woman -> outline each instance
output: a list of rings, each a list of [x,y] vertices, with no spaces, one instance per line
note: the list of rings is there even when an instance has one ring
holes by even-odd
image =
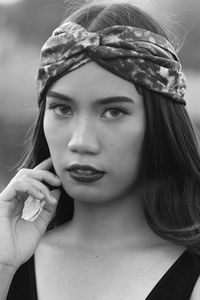
[[[199,273],[199,176],[200,162],[197,138],[184,106],[185,80],[177,55],[160,25],[144,12],[132,5],[112,2],[95,5],[89,4],[81,7],[66,18],[61,26],[57,28],[42,48],[38,77],[38,93],[39,115],[22,167],[0,196],[0,235],[3,242],[0,248],[1,283],[0,299],[35,299],[106,299],[140,299],[199,299],[200,292]],[[22,218],[23,203],[27,198],[43,202],[40,211],[30,221]]]

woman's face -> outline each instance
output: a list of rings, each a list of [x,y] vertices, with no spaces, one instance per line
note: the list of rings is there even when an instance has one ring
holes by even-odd
[[[65,191],[73,198],[81,201],[94,202],[100,202],[113,200],[133,195],[134,191],[134,183],[137,177],[145,129],[145,115],[142,96],[138,94],[133,84],[117,76],[103,68],[94,62],[90,62],[67,74],[53,84],[47,93],[46,102],[46,107],[44,119],[44,131],[56,173],[61,178]],[[100,173],[90,174],[92,171],[83,171],[76,169],[69,172],[68,169],[72,164],[89,165],[105,173]]]

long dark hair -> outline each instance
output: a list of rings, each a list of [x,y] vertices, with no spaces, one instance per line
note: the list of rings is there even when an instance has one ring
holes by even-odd
[[[144,141],[142,151],[142,157],[139,172],[138,181],[142,184],[144,201],[144,212],[149,225],[155,232],[163,238],[185,246],[196,252],[200,251],[200,207],[199,203],[200,189],[200,167],[199,144],[194,128],[184,106],[173,102],[173,101],[159,94],[140,87],[143,97],[146,116],[146,128]],[[168,38],[166,32],[157,21],[140,9],[128,3],[121,2],[113,3],[87,4],[73,10],[68,9],[64,21],[73,21],[94,32],[113,25],[127,25],[146,29]],[[48,147],[43,130],[43,120],[45,108],[45,98],[40,105],[38,118],[28,142],[28,146],[25,153],[22,167],[32,168],[50,155]],[[68,221],[72,219],[74,209],[73,200],[63,189],[56,213],[48,228],[50,229],[57,225]]]

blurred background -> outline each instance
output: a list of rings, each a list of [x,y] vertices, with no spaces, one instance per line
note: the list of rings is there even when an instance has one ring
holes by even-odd
[[[24,140],[28,130],[34,122],[37,113],[35,79],[41,46],[49,36],[54,28],[58,26],[62,19],[66,7],[63,0],[0,0],[0,190],[6,185],[15,172],[14,167],[20,158],[24,147]],[[175,46],[180,50],[179,55],[185,73],[187,78],[188,86],[186,97],[188,111],[194,121],[199,127],[200,121],[200,101],[199,97],[200,87],[200,0],[169,0],[165,1],[161,0],[134,0],[129,2],[131,2],[146,10],[164,23],[167,29],[171,32],[171,36]]]

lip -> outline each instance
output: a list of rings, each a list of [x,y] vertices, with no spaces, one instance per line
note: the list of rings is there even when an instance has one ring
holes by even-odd
[[[69,171],[78,170],[76,169],[83,170],[91,170],[98,173],[98,172],[101,173],[103,172],[104,173],[103,171],[98,169],[91,165],[88,165],[84,164],[86,165],[74,163],[70,165],[67,169]]]
[[[90,165],[71,164],[67,169],[68,173],[69,173],[70,177],[79,182],[90,183],[90,182],[94,182],[99,180],[104,176],[105,172],[98,169]],[[84,171],[92,171],[92,173],[90,174],[86,172],[80,172],[80,170]]]
[[[79,182],[85,183],[89,183],[94,182],[99,180],[103,177],[105,173],[103,172],[99,172],[92,175],[80,175],[78,174],[74,171],[68,171],[70,176],[70,177]]]

